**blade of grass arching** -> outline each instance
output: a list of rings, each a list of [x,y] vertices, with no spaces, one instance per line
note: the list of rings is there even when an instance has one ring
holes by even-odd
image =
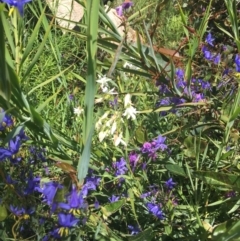
[[[84,148],[78,164],[78,178],[81,184],[87,175],[91,152],[91,147],[92,137],[94,129],[94,121],[93,117],[96,83],[95,79],[96,75],[96,62],[97,42],[98,26],[99,10],[100,0],[87,0],[87,24],[88,25],[87,32],[87,77],[86,79],[87,81],[85,93],[84,110],[83,137],[83,144]]]
[[[37,112],[41,112],[49,103],[51,101],[63,90],[61,87],[60,89],[53,94],[53,95],[48,98],[42,103],[38,106],[36,110]]]
[[[62,71],[56,75],[45,81],[31,89],[31,91],[29,91],[27,95],[29,95],[39,88],[40,88],[50,83],[55,80],[60,76],[61,76],[68,70],[73,66],[69,66],[69,67]]]
[[[20,70],[22,66],[32,50],[33,45],[36,40],[39,30],[42,24],[43,19],[45,16],[45,8],[43,12],[42,10],[41,16],[40,16],[36,25],[29,39],[28,40],[27,44],[24,50],[21,61],[20,68]]]
[[[14,57],[15,55],[15,50],[16,50],[13,37],[12,33],[12,29],[13,29],[11,25],[10,24],[9,19],[6,18],[6,16],[9,16],[2,13],[1,16],[1,20],[3,25],[4,31],[6,38],[7,42],[10,47],[11,52]],[[2,31],[1,33],[3,33]]]
[[[38,60],[42,53],[44,49],[46,42],[48,39],[51,28],[51,25],[49,25],[48,29],[47,29],[43,39],[40,45],[39,46],[38,50],[34,57],[31,61],[30,64],[27,69],[23,76],[22,80],[21,80],[22,82],[26,81],[29,76],[29,74]]]
[[[212,0],[210,0],[209,4],[204,14],[204,16],[201,22],[198,32],[199,36],[199,40],[201,41],[203,37],[203,36],[205,33],[208,25],[208,21],[210,17],[210,12],[212,4]]]
[[[5,37],[3,25],[2,21],[0,21],[0,94],[7,102],[10,100],[11,92],[11,86],[10,81],[7,64],[6,62],[5,51]],[[3,17],[4,4],[0,4],[0,8],[1,20]]]

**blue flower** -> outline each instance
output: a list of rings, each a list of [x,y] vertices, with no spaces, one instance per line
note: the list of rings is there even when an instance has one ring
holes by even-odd
[[[240,56],[238,53],[235,57],[236,71],[239,72],[240,72]]]
[[[21,143],[20,144],[20,139],[18,136],[14,139],[9,141],[8,149],[2,148],[0,148],[0,161],[7,159],[5,158],[9,158],[11,159],[13,155],[17,154],[19,150]]]
[[[152,203],[147,203],[147,207],[150,213],[151,213],[155,216],[160,219],[163,219],[164,217],[164,215],[162,211],[159,206],[159,205]]]
[[[123,157],[120,159],[121,160],[114,163],[113,162],[113,166],[116,170],[115,175],[117,176],[124,175],[127,171],[128,169],[127,168],[125,159]]]
[[[205,40],[209,45],[214,46],[213,43],[213,41],[216,39],[214,38],[213,38],[211,33],[209,32]]]
[[[13,7],[17,8],[21,16],[23,16],[24,9],[24,5],[32,0],[2,0],[2,2],[6,3],[12,7]]]
[[[156,150],[161,149],[163,152],[166,148],[167,150],[167,145],[165,144],[164,143],[166,139],[166,137],[164,137],[160,135],[159,135],[157,139],[155,139],[153,143],[155,151]]]
[[[111,203],[115,202],[119,200],[119,197],[114,195],[113,195],[109,198],[108,199]]]
[[[202,51],[204,55],[205,59],[210,60],[212,59],[212,55],[210,51],[204,46],[202,49]]]
[[[13,121],[10,115],[7,114],[3,111],[1,111],[0,114],[0,122],[1,120],[0,127],[0,131],[6,130],[4,129],[7,127],[9,127],[13,125]],[[2,115],[2,119],[1,117]]]
[[[68,210],[70,210],[77,213],[79,212],[78,209],[87,207],[85,203],[82,195],[80,195],[75,186],[74,184],[70,193],[70,195],[68,197],[68,203],[59,203],[58,207]]]
[[[75,226],[79,221],[79,219],[75,217],[71,214],[69,214],[59,213],[58,216],[58,222],[61,227],[66,227],[70,228]]]
[[[57,192],[57,190],[62,188],[64,187],[57,182],[52,182],[54,181],[46,183],[45,182],[43,189],[38,188],[36,189],[44,195],[44,200],[48,205],[52,205],[54,200],[54,198]]]
[[[218,54],[217,55],[213,57],[213,60],[214,64],[218,65],[219,64],[221,59],[221,55],[219,54]]]
[[[139,233],[140,231],[139,227],[134,226],[130,225],[128,225],[128,229],[131,231],[131,235],[135,235]]]
[[[152,148],[152,144],[148,142],[145,142],[143,145],[142,149],[141,147],[141,152],[144,153],[149,153],[150,152]]]
[[[174,183],[171,177],[169,180],[165,182],[165,186],[170,190],[173,189],[176,184],[175,181]]]

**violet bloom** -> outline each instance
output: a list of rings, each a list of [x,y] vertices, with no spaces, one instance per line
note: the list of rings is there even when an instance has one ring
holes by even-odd
[[[211,33],[209,32],[205,40],[209,45],[214,46],[213,43],[213,41],[216,39],[214,38],[213,38]]]
[[[127,168],[125,159],[123,157],[120,159],[121,160],[114,163],[113,162],[113,166],[116,170],[115,175],[117,176],[124,175],[127,171],[128,169]]]
[[[23,16],[24,9],[24,5],[32,0],[2,0],[2,2],[6,3],[12,7],[13,7],[17,8],[21,16]]]
[[[238,53],[235,57],[236,71],[239,72],[240,72],[240,56]]]
[[[57,182],[51,181],[52,182],[45,183],[43,187],[43,189],[37,188],[38,191],[42,193],[44,197],[44,201],[49,205],[52,205],[54,201],[54,198],[58,190],[58,189],[62,189],[64,187]]]
[[[88,177],[87,179],[86,177],[86,182],[83,186],[81,192],[81,194],[84,198],[85,197],[88,195],[88,191],[91,190],[96,190],[97,186],[98,186],[101,179],[97,177]]]
[[[219,54],[218,54],[217,55],[213,57],[213,60],[214,64],[218,65],[219,64],[221,59],[221,55]]]
[[[115,202],[119,200],[119,197],[114,195],[113,195],[109,198],[108,199],[110,202],[111,203]]]
[[[147,203],[147,207],[150,213],[157,217],[157,218],[162,220],[163,218],[164,220],[164,215],[160,207],[159,206],[159,205],[152,203]]]
[[[141,152],[144,153],[149,153],[150,152],[152,148],[152,144],[148,142],[145,142],[143,145],[142,149],[141,147]]]
[[[201,84],[202,89],[207,90],[211,90],[211,86],[209,82],[208,81],[200,80],[199,79],[199,83]]]
[[[129,159],[130,165],[134,168],[135,168],[139,159],[139,155],[137,153],[133,152],[132,151],[129,155]]]
[[[38,191],[39,189],[40,182],[41,178],[39,177],[34,177],[31,172],[29,176],[27,179],[27,184],[25,189],[24,192],[25,195],[31,194],[35,191]]]
[[[165,144],[164,143],[166,139],[166,137],[164,137],[160,135],[159,134],[158,138],[153,141],[153,145],[155,150],[161,149],[159,150],[164,151],[166,148],[167,150],[167,145]]]
[[[131,235],[135,235],[139,233],[140,231],[139,227],[130,225],[128,225],[128,229],[131,231]]]
[[[118,16],[122,17],[123,15],[123,9],[122,5],[121,5],[117,7],[116,10]]]
[[[79,219],[75,217],[71,214],[69,214],[59,213],[58,216],[58,222],[61,227],[63,227],[70,228],[75,226],[79,221]]]
[[[7,159],[5,158],[10,158],[14,155],[18,153],[21,143],[20,142],[20,138],[17,136],[15,139],[11,140],[10,141],[8,146],[10,147],[8,149],[2,148],[0,148],[0,161]]]
[[[68,196],[67,201],[68,199],[68,203],[59,203],[59,207],[64,209],[67,210],[78,211],[78,209],[87,207],[84,201],[83,196],[79,194],[75,186],[76,185],[73,185],[72,190]]]
[[[205,59],[210,60],[212,59],[212,55],[210,51],[204,46],[202,49],[202,51],[204,55]]]
[[[13,125],[13,121],[10,115],[6,114],[3,110],[1,113],[0,111],[0,119],[1,123],[0,124],[0,131],[6,130],[4,129],[7,127],[9,127]]]
[[[171,177],[169,180],[165,182],[165,186],[166,186],[168,190],[172,190],[176,184],[175,181],[174,183]]]
[[[181,69],[177,69],[176,71],[176,75],[179,80],[185,79],[184,78],[184,71]]]

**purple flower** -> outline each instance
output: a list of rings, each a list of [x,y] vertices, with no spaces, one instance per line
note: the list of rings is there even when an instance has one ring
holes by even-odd
[[[239,72],[240,72],[240,56],[238,53],[235,57],[236,71]]]
[[[58,189],[62,189],[64,187],[57,182],[51,181],[52,182],[45,183],[43,189],[37,188],[37,190],[43,194],[45,199],[44,200],[48,205],[52,205],[54,200],[54,198],[56,194]]]
[[[126,10],[131,7],[133,6],[133,2],[129,1],[128,2],[124,2],[122,5],[123,9]]]
[[[213,57],[213,60],[214,64],[218,65],[219,64],[221,59],[221,55],[219,54],[218,54],[217,55]]]
[[[212,59],[212,55],[211,52],[207,49],[208,48],[204,46],[202,49],[202,51],[204,55],[205,59],[210,60]]]
[[[119,197],[114,195],[113,195],[109,198],[108,199],[111,203],[115,202],[119,200]]]
[[[167,145],[165,144],[164,143],[166,139],[166,137],[164,137],[160,135],[159,135],[157,139],[154,140],[152,144],[153,144],[154,148],[154,150],[162,149],[160,150],[163,151],[166,149],[167,149]]]
[[[37,177],[33,177],[32,173],[31,172],[27,180],[27,186],[24,191],[25,196],[27,194],[31,194],[35,191],[38,191],[39,190],[39,186],[41,178]]]
[[[113,162],[113,166],[116,170],[115,175],[118,176],[123,175],[127,172],[128,168],[127,168],[125,159],[123,157],[120,159],[121,160],[114,163]]]
[[[209,45],[214,46],[213,43],[213,41],[216,39],[214,38],[213,38],[211,33],[209,32],[205,40]]]
[[[139,233],[140,231],[139,227],[130,225],[128,225],[128,229],[131,231],[131,235],[135,235]]]
[[[151,190],[150,192],[144,193],[140,196],[140,198],[144,198],[148,197],[152,194]]]
[[[150,213],[151,213],[155,216],[160,219],[163,219],[164,218],[163,214],[164,215],[162,211],[159,206],[159,205],[152,203],[147,203],[147,207]]]
[[[133,6],[133,2],[129,1],[127,2],[125,2],[121,5],[116,8],[116,11],[117,13],[120,17],[124,15],[123,14],[124,10],[126,10]]]
[[[171,177],[169,180],[165,182],[165,186],[170,190],[173,189],[176,184],[175,181],[174,183]]]
[[[209,82],[208,81],[200,80],[199,79],[199,83],[201,84],[202,89],[207,90],[211,90],[211,86]]]
[[[182,80],[184,77],[184,71],[181,69],[177,69],[176,71],[176,75],[179,80]]]
[[[68,214],[60,213],[58,215],[58,222],[61,227],[65,227],[70,228],[75,226],[79,221],[79,219],[75,218],[72,214]]]
[[[8,149],[2,148],[0,148],[0,161],[7,159],[5,158],[10,158],[14,155],[18,153],[21,143],[20,144],[20,139],[18,136],[14,139],[9,141]]]
[[[12,7],[13,7],[17,8],[21,16],[23,16],[24,5],[32,0],[2,0],[2,2],[6,3]]]
[[[130,164],[133,168],[133,170],[136,166],[139,159],[139,155],[137,153],[133,152],[132,151],[129,155],[129,160]]]
[[[203,93],[196,93],[194,92],[192,93],[193,97],[193,102],[198,102],[203,100],[204,98],[204,97]]]
[[[84,198],[85,197],[88,195],[88,191],[91,190],[96,190],[97,186],[98,186],[101,179],[97,177],[88,177],[87,179],[86,177],[86,182],[83,186],[81,192],[81,194]]]
[[[79,194],[74,184],[72,187],[72,190],[68,196],[68,203],[59,203],[59,207],[64,209],[67,210],[76,210],[81,208],[85,208],[86,206],[85,202],[84,201],[83,196]]]
[[[145,142],[143,145],[142,149],[141,147],[141,152],[144,153],[149,153],[150,152],[152,148],[152,144],[148,142]]]
[[[68,97],[70,101],[73,101],[74,99],[74,95],[72,94],[71,93]]]
[[[122,17],[123,15],[123,9],[122,5],[121,5],[117,7],[116,10],[118,16]]]
[[[10,115],[6,114],[3,110],[1,113],[0,111],[0,122],[1,120],[0,127],[0,131],[2,131],[7,127],[9,127],[13,125],[13,121]],[[1,117],[2,115],[2,119]]]

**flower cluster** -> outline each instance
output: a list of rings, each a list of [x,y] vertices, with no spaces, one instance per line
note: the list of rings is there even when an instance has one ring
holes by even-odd
[[[121,5],[116,8],[116,13],[117,11],[118,16],[122,17],[124,14],[124,12],[131,8],[133,6],[133,2],[128,0],[125,0]]]

